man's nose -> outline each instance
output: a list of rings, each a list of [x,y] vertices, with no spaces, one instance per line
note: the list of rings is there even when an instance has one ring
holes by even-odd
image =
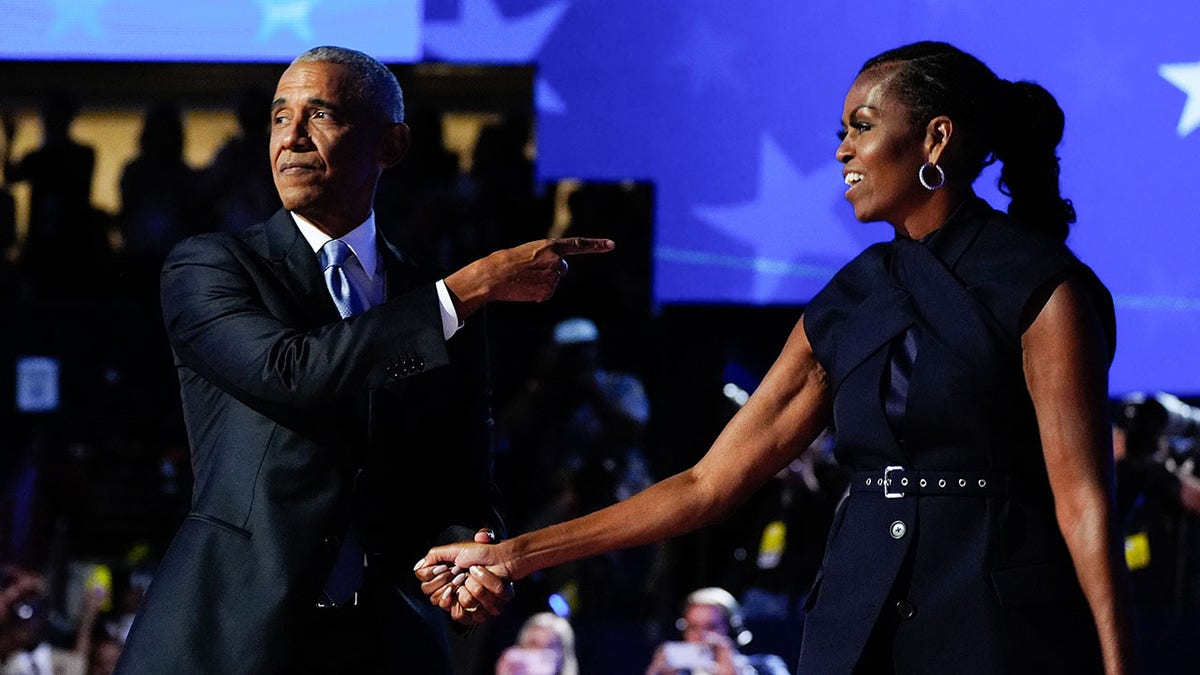
[[[282,134],[281,139],[283,147],[290,149],[302,148],[306,147],[311,143],[311,139],[308,134],[305,121],[301,118],[286,122],[286,126],[279,132]]]

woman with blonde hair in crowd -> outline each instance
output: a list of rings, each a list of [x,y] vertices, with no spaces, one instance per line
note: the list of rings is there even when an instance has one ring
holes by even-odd
[[[549,612],[542,612],[533,615],[525,621],[518,634],[516,645],[505,650],[496,664],[496,675],[578,675],[579,668],[575,650],[574,632],[569,620]]]

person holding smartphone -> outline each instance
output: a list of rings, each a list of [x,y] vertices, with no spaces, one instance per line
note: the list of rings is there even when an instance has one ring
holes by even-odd
[[[751,634],[743,625],[739,603],[730,592],[720,587],[706,587],[692,592],[686,597],[682,615],[676,624],[682,634],[682,641],[665,642],[658,646],[645,675],[787,675],[788,669],[781,658],[774,654],[745,655],[739,650],[750,642]]]
[[[496,675],[578,675],[579,667],[575,652],[574,631],[568,619],[549,612],[540,612],[528,618],[519,630],[516,644],[503,652],[496,665]]]

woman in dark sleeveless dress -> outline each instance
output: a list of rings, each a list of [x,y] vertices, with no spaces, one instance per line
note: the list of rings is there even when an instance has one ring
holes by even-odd
[[[857,473],[833,523],[823,569],[809,597],[800,673],[1122,673],[1132,669],[1123,564],[1111,514],[1112,455],[1107,406],[1107,372],[1116,346],[1112,296],[1064,244],[1075,211],[1059,194],[1057,149],[1065,119],[1053,97],[1036,83],[1003,81],[977,59],[945,43],[921,42],[886,52],[866,62],[846,97],[837,157],[844,166],[847,198],[860,221],[886,221],[896,230],[894,240],[872,246],[843,268],[811,302],[761,386],[696,465],[613,507],[491,546],[455,545],[432,550],[416,570],[432,600],[458,618],[471,611],[497,612],[507,592],[506,581],[573,559],[674,536],[721,518],[833,424],[837,459]],[[978,198],[971,187],[986,164],[1002,162],[1001,188],[1012,198],[1005,215]]]

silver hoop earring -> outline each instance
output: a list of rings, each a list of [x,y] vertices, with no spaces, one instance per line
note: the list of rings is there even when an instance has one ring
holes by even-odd
[[[944,171],[940,166],[926,162],[918,169],[918,177],[919,181],[924,188],[930,191],[935,191],[944,186],[946,178]],[[931,185],[926,179],[925,174],[926,168],[931,168],[935,170],[938,176],[938,183]]]

